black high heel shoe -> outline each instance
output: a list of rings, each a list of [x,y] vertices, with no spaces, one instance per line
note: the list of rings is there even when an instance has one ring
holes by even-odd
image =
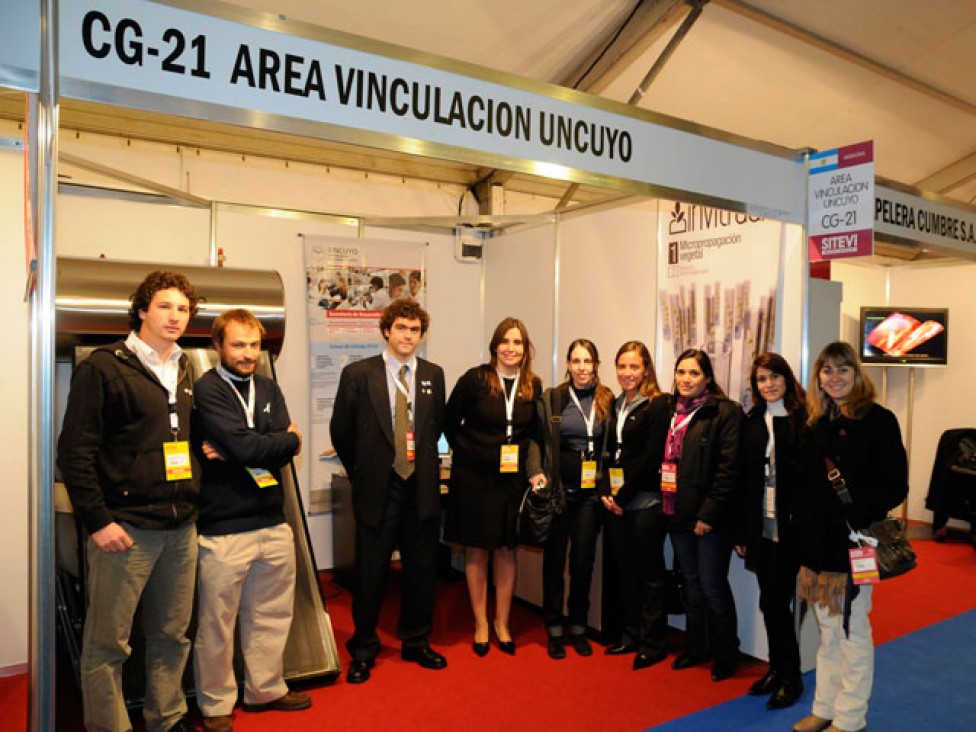
[[[490,645],[489,642],[479,642],[475,641],[472,645],[473,650],[476,655],[480,657],[485,657],[488,653],[490,649]]]
[[[499,636],[497,629],[493,622],[492,626],[492,630],[500,650],[504,653],[508,655],[514,656],[516,652],[516,647],[513,640],[503,641]]]

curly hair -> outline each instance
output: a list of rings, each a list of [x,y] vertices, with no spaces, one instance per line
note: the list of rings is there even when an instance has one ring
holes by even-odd
[[[421,324],[421,336],[425,335],[429,326],[430,320],[429,314],[417,303],[409,300],[397,299],[385,308],[381,315],[379,322],[379,327],[384,339],[388,341],[388,333],[397,318],[412,320],[419,319]]]
[[[138,332],[142,324],[141,311],[147,311],[156,293],[162,290],[177,289],[189,300],[191,321],[197,313],[200,300],[196,290],[187,277],[178,272],[165,270],[156,270],[148,274],[130,297],[129,322],[131,329]]]

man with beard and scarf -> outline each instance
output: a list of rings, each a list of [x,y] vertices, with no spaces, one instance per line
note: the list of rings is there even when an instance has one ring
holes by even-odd
[[[281,470],[301,450],[301,433],[290,419],[281,390],[273,380],[255,373],[264,329],[258,319],[248,310],[236,309],[223,312],[213,323],[212,340],[220,362],[197,381],[194,391],[195,407],[194,442],[203,467],[199,521],[198,627],[195,641],[194,666],[198,704],[204,719],[204,731],[231,731],[238,686],[233,672],[234,628],[240,614],[240,636],[246,674],[243,701],[246,708],[257,711],[269,709],[297,712],[312,705],[307,694],[289,691],[283,678],[283,655],[292,619],[296,571],[293,533],[283,514],[284,497]]]

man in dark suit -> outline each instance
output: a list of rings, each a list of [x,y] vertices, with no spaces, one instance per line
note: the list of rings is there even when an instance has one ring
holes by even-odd
[[[402,604],[398,627],[402,658],[432,670],[446,667],[446,659],[429,647],[435,589],[436,553],[439,536],[439,466],[437,444],[441,432],[445,401],[443,369],[415,356],[429,325],[429,315],[415,302],[397,299],[383,311],[379,327],[387,345],[382,354],[347,365],[340,377],[330,427],[332,443],[350,479],[356,525],[356,554],[352,612],[356,630],[346,645],[353,659],[346,676],[350,684],[368,681],[380,644],[376,628],[393,548],[399,548],[402,564]]]

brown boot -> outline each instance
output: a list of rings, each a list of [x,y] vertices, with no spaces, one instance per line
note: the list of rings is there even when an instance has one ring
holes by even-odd
[[[221,716],[203,717],[203,728],[204,732],[232,732],[233,728],[233,719],[232,715],[219,715]]]
[[[831,726],[832,720],[822,718],[812,714],[797,722],[793,727],[793,732],[822,732]]]

